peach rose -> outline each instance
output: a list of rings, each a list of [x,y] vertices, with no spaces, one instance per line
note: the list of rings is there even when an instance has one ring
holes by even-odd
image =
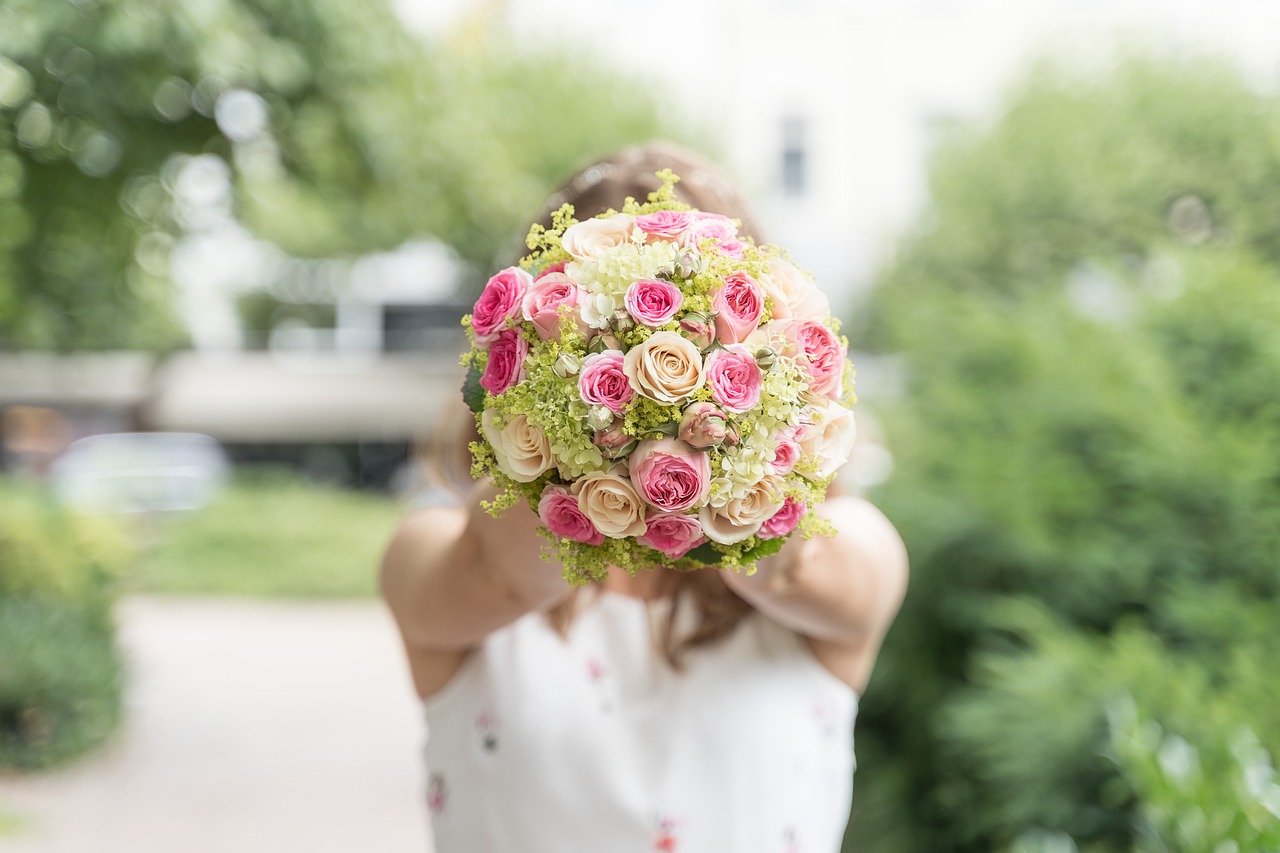
[[[702,355],[697,346],[675,332],[664,331],[655,333],[625,354],[624,370],[633,388],[642,395],[663,404],[680,404],[702,387],[705,381]]]
[[[582,260],[597,258],[612,249],[629,241],[631,233],[635,225],[635,217],[627,214],[616,214],[607,218],[591,219],[571,225],[562,235],[561,242],[564,249],[575,259]]]
[[[777,319],[797,319],[824,320],[830,313],[829,300],[809,277],[787,261],[774,257],[767,262],[767,274],[760,278],[760,283],[772,299],[772,318]]]
[[[777,476],[767,474],[741,497],[733,499],[721,507],[706,506],[701,509],[699,515],[704,532],[709,539],[724,544],[734,544],[742,541],[757,533],[763,523],[775,515],[784,505],[782,482]]]
[[[825,407],[814,410],[813,423],[805,428],[800,438],[800,446],[805,456],[817,460],[816,478],[823,479],[832,475],[849,459],[856,436],[856,426],[853,412],[836,403],[830,403]]]
[[[485,410],[482,415],[482,433],[492,448],[499,469],[510,478],[518,482],[531,482],[550,469],[554,463],[549,440],[542,430],[529,423],[523,414],[514,415],[501,429],[497,426],[495,414],[490,410]]]
[[[626,477],[621,474],[626,470],[618,464],[609,470],[588,473],[572,484],[571,491],[577,497],[579,509],[601,533],[612,538],[638,537],[644,534],[647,528],[645,521],[645,504]]]

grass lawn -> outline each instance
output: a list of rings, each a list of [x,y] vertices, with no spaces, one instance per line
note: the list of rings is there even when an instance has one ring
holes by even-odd
[[[232,480],[213,504],[196,512],[151,520],[153,527],[146,532],[147,545],[129,586],[144,592],[180,594],[216,594],[267,597],[363,597],[375,594],[377,562],[392,530],[405,507],[392,497],[319,486],[278,471],[242,473]]]
[[[6,810],[2,803],[0,805],[0,837],[15,835],[24,828],[25,822],[18,815]]]

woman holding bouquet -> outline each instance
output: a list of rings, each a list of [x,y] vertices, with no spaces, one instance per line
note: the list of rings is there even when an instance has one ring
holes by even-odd
[[[617,341],[555,367],[577,382],[600,451],[621,464],[592,470],[568,487],[547,483],[535,512],[521,500],[496,519],[481,506],[498,493],[488,481],[408,515],[387,549],[382,568],[383,592],[398,623],[428,720],[428,802],[438,853],[661,851],[748,853],[838,850],[850,809],[854,716],[880,646],[905,593],[907,566],[902,540],[882,514],[862,499],[834,494],[811,512],[826,535],[794,536],[758,562],[754,576],[714,567],[682,572],[703,552],[690,550],[710,537],[717,543],[756,542],[785,538],[806,515],[804,501],[779,498],[753,520],[759,500],[748,490],[716,511],[707,495],[733,487],[711,474],[703,448],[737,443],[733,420],[760,405],[761,367],[773,361],[746,346],[755,281],[725,276],[702,328],[675,317],[680,298],[662,277],[645,278],[626,290],[626,316],[672,332],[647,333],[623,355]],[[742,252],[730,216],[755,231],[736,193],[706,164],[678,150],[654,146],[626,151],[583,170],[551,202],[570,202],[582,220],[655,188],[654,172],[668,166],[683,175],[679,199],[709,213],[696,226],[725,253]],[[827,447],[851,437],[852,419],[823,414],[827,421],[775,434],[762,480],[776,485],[798,465],[822,483],[842,458]],[[569,585],[559,563],[542,559],[541,526],[584,554],[631,537],[653,551],[655,570],[632,574],[612,565],[585,588]],[[511,282],[490,282],[498,302],[508,286],[520,288],[531,341],[554,339],[568,280],[562,270],[542,270],[537,281],[513,269]],[[488,348],[483,384],[491,400],[520,379],[529,344],[488,321],[479,302],[471,327]],[[519,418],[492,423],[486,408],[483,430],[501,478],[525,483],[546,473],[547,465],[526,470],[538,430]],[[790,347],[805,353],[809,398],[836,397],[845,356],[824,360],[829,334],[820,323],[788,323]],[[827,313],[825,297],[789,264],[770,258],[766,287],[775,319]],[[633,393],[684,406],[677,436],[633,439],[621,427]],[[592,240],[608,239],[610,221],[563,233],[564,248],[575,259],[594,257]],[[663,210],[639,220],[649,235],[690,231],[693,219]],[[588,326],[617,307],[584,294],[577,321]],[[695,364],[683,375],[680,358],[691,346]]]

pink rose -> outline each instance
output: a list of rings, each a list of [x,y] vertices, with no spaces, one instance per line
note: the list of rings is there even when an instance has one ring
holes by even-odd
[[[738,440],[737,433],[728,422],[726,414],[714,404],[700,401],[691,404],[685,408],[679,427],[678,435],[681,440],[694,447],[703,448],[719,445],[726,442],[733,446]]]
[[[682,243],[696,249],[701,241],[709,239],[721,243],[735,241],[738,233],[737,226],[732,220],[720,214],[698,213],[695,217],[693,223],[687,228],[682,237]]]
[[[489,350],[488,360],[480,380],[481,386],[496,396],[524,380],[524,362],[529,350],[529,346],[518,329],[506,329],[497,334]]]
[[[675,438],[643,440],[632,453],[628,461],[631,481],[646,501],[653,506],[669,512],[680,512],[705,503],[709,492],[711,473],[709,455]]]
[[[624,354],[617,350],[606,350],[586,356],[581,365],[578,384],[581,397],[590,406],[604,406],[615,414],[621,414],[635,394],[624,370]]]
[[[647,532],[637,540],[642,544],[661,552],[669,559],[678,559],[684,556],[691,550],[706,541],[697,516],[684,514],[650,511],[646,518]]]
[[[798,430],[792,428],[779,433],[774,451],[774,457],[771,465],[776,474],[784,476],[790,473],[802,455],[802,450],[798,438]]]
[[[715,322],[718,340],[724,344],[741,342],[758,327],[764,308],[765,293],[758,283],[745,272],[739,271],[726,276],[724,284],[715,292],[712,307],[716,313]]]
[[[774,320],[797,319],[823,320],[830,314],[828,299],[817,287],[810,277],[785,260],[775,257],[767,261],[767,271],[759,282],[771,298],[771,315]]]
[[[704,368],[713,399],[729,413],[743,413],[754,407],[760,400],[763,377],[753,355],[740,344],[731,344],[723,349],[713,350],[706,358]]]
[[[560,272],[550,272],[540,276],[526,289],[522,302],[522,317],[533,323],[540,338],[546,340],[557,337],[562,320],[576,323],[580,331],[584,332],[588,329],[581,321],[577,308],[582,291],[572,279]],[[560,310],[564,306],[568,311],[563,317]]]
[[[834,400],[840,397],[847,353],[847,347],[828,326],[814,320],[791,321],[786,327],[785,332],[788,341],[795,347],[797,359],[807,370],[810,376],[810,390]]]
[[[515,267],[510,267],[498,273],[489,280],[473,308],[471,323],[476,343],[483,345],[491,344],[505,326],[507,320],[519,316],[524,295],[532,280],[528,273]]]
[[[713,246],[713,250],[737,260],[742,260],[745,254],[746,243],[736,239],[732,239],[719,242]]]
[[[651,238],[672,241],[678,240],[694,221],[694,214],[688,211],[666,210],[661,210],[653,213],[639,215],[635,219],[635,225]]]
[[[540,272],[534,279],[535,282],[548,275],[555,273],[562,273],[566,269],[567,261],[561,261],[550,265]]]
[[[670,282],[659,279],[642,279],[631,284],[625,292],[624,303],[626,309],[636,321],[650,327],[657,327],[670,321],[682,305],[683,295],[679,288]]]
[[[771,517],[762,524],[756,535],[761,539],[772,539],[787,535],[793,531],[807,511],[807,505],[802,501],[798,501],[793,497],[787,497],[782,507]]]
[[[592,545],[602,545],[604,536],[580,509],[577,497],[563,486],[548,485],[543,490],[538,506],[538,514],[544,525],[557,537]]]

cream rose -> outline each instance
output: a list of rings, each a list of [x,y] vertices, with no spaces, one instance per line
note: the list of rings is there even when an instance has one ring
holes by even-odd
[[[677,333],[666,331],[655,333],[642,343],[627,352],[624,361],[624,371],[634,389],[642,395],[663,404],[680,404],[702,387],[705,381],[702,354],[696,345]]]
[[[828,299],[810,278],[790,263],[779,258],[771,258],[767,266],[767,273],[758,280],[773,300],[772,315],[773,319],[789,319],[824,320],[830,312]]]
[[[741,497],[733,499],[721,507],[707,506],[700,510],[699,517],[704,533],[709,539],[722,544],[736,544],[757,533],[763,523],[775,515],[785,502],[781,479],[768,473]]]
[[[597,258],[612,249],[627,242],[635,225],[635,217],[627,214],[617,214],[603,219],[591,219],[571,225],[563,234],[561,240],[563,248],[574,258],[580,260]]]
[[[856,436],[856,426],[853,412],[837,403],[830,403],[824,407],[813,409],[813,423],[803,429],[799,443],[804,456],[817,460],[816,478],[821,479],[831,476],[849,459]]]
[[[519,414],[510,418],[502,429],[497,426],[494,413],[487,409],[482,416],[482,432],[493,450],[499,469],[510,478],[518,482],[531,482],[551,468],[554,463],[549,440],[542,430],[529,423],[525,415]]]
[[[621,466],[615,466],[608,471],[588,473],[572,484],[571,491],[577,498],[579,508],[601,533],[613,538],[638,537],[646,533],[645,504],[628,479],[621,474],[626,470]]]

